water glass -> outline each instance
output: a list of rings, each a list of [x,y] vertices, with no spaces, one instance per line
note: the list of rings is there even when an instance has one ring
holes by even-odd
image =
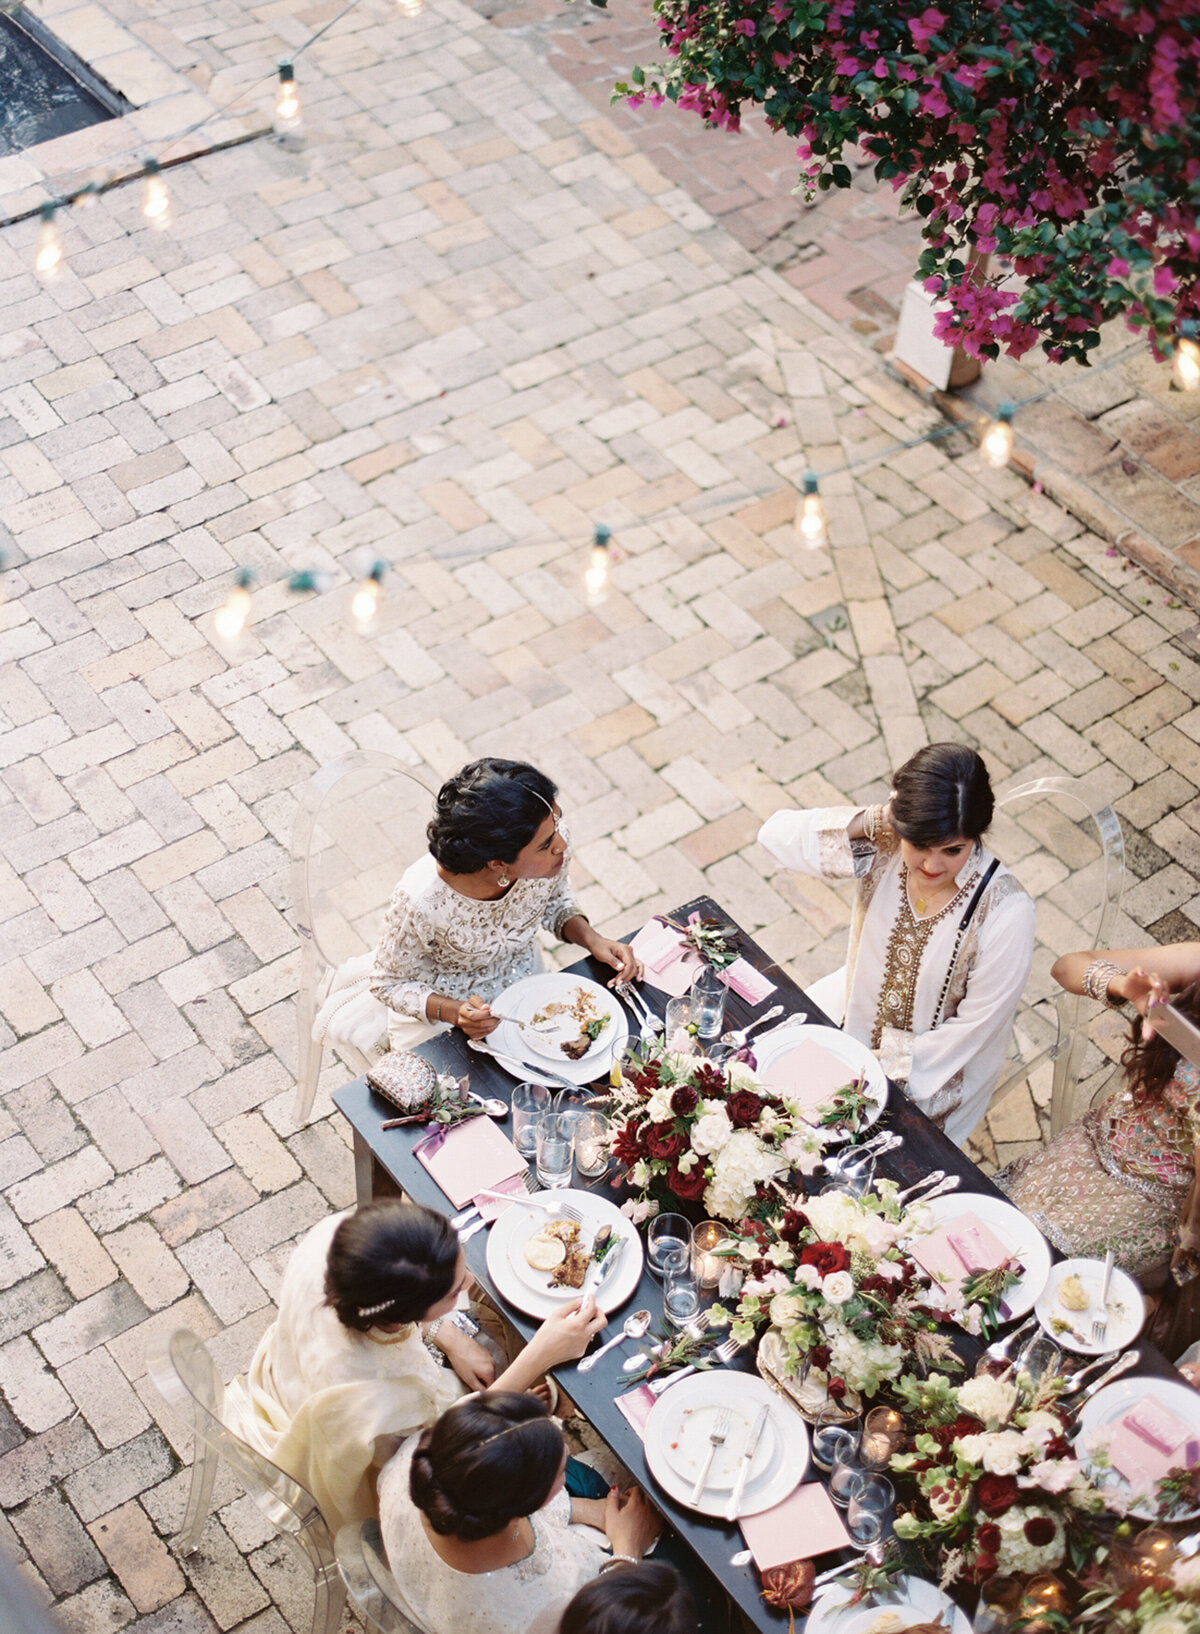
[[[831,1469],[837,1451],[844,1446],[852,1452],[857,1450],[860,1433],[859,1420],[853,1416],[847,1416],[836,1401],[829,1399],[823,1404],[814,1421],[812,1439],[812,1459],[817,1468],[827,1472]]]
[[[566,1187],[571,1184],[573,1152],[573,1119],[567,1115],[544,1111],[536,1123],[536,1166],[538,1179],[544,1187],[552,1189]]]
[[[610,1155],[609,1138],[609,1119],[600,1113],[586,1110],[573,1110],[565,1114],[573,1127],[575,1163],[579,1177],[592,1180],[603,1175],[608,1168]]]
[[[1023,1374],[1027,1376],[1031,1385],[1036,1386],[1046,1377],[1053,1377],[1061,1372],[1062,1353],[1058,1346],[1044,1333],[1038,1333],[1019,1352],[1014,1372],[1018,1377]]]
[[[673,1053],[683,1055],[699,1055],[700,1048],[696,1034],[688,1030],[694,1019],[692,1001],[685,997],[669,999],[666,1007],[663,1040],[666,1048]]]
[[[562,1114],[571,1114],[589,1109],[591,1105],[597,1098],[595,1091],[587,1086],[565,1087],[553,1094],[552,1111]]]
[[[865,1549],[882,1538],[888,1526],[894,1501],[894,1490],[890,1481],[881,1475],[863,1472],[856,1475],[850,1484],[846,1520],[847,1529],[854,1547]]]
[[[724,1027],[725,1009],[728,992],[726,985],[712,965],[704,963],[692,981],[690,992],[692,1019],[697,1025],[697,1036],[702,1041],[712,1041],[719,1038]]]
[[[972,1626],[974,1634],[1006,1634],[1018,1616],[1023,1598],[1023,1584],[1018,1578],[996,1575],[987,1579],[982,1586],[976,1613]]]
[[[873,1165],[867,1165],[862,1170],[846,1175],[840,1174],[827,1182],[819,1188],[819,1194],[831,1193],[840,1193],[857,1199],[863,1197],[870,1188],[874,1177]]]
[[[835,1446],[829,1473],[829,1494],[833,1502],[843,1508],[847,1507],[852,1490],[867,1473],[859,1461],[857,1441],[845,1438]]]
[[[536,1126],[538,1118],[551,1107],[551,1095],[547,1086],[530,1083],[520,1083],[514,1088],[511,1098],[511,1109],[513,1125],[513,1142],[520,1154],[527,1158],[534,1157],[536,1152]]]
[[[664,1315],[667,1322],[674,1327],[680,1328],[699,1313],[700,1305],[700,1289],[698,1280],[692,1268],[689,1258],[686,1254],[680,1263],[671,1263],[666,1272],[664,1287]]]
[[[647,1258],[651,1273],[661,1278],[670,1269],[687,1261],[690,1253],[691,1223],[682,1215],[670,1213],[657,1215],[647,1225]]]

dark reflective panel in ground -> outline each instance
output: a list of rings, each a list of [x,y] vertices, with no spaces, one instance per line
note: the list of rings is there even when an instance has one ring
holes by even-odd
[[[113,117],[111,111],[9,17],[0,12],[0,155],[8,155]]]

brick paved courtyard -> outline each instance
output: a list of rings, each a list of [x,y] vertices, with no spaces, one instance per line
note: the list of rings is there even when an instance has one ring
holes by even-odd
[[[386,750],[438,777],[479,752],[535,758],[561,783],[576,845],[575,877],[590,917],[614,932],[707,889],[804,981],[839,963],[849,911],[844,892],[779,875],[753,836],[777,805],[880,797],[891,767],[923,742],[960,735],[981,746],[999,784],[1065,771],[1122,814],[1131,862],[1119,940],[1191,938],[1200,922],[1200,682],[1195,611],[1176,605],[1015,473],[983,469],[962,437],[889,453],[937,423],[852,334],[759,260],[518,39],[450,0],[408,23],[381,0],[367,0],[301,59],[309,142],[299,154],[259,140],[173,170],[177,225],[161,236],[142,227],[134,188],[109,194],[68,229],[68,271],[50,291],[29,273],[36,223],[21,222],[0,236],[0,520],[13,536],[0,619],[0,901],[5,919],[0,987],[0,1530],[69,1631],[306,1630],[312,1602],[295,1566],[226,1474],[200,1558],[182,1564],[166,1546],[183,1515],[180,1440],[143,1373],[147,1337],[183,1325],[204,1336],[227,1377],[250,1358],[294,1238],[353,1193],[349,1148],[326,1094],[345,1074],[330,1062],[312,1121],[294,1124],[296,938],[288,919],[288,843],[299,790],[318,764],[355,746]],[[125,24],[216,100],[251,87],[333,11],[253,12],[228,3]],[[1047,902],[1045,937],[1061,950],[1078,935],[1072,892],[1029,835],[1007,830],[1013,860]],[[998,1104],[979,1144],[989,1162],[1028,1149],[1045,1117],[1044,1075]],[[259,575],[251,636],[231,662],[210,640],[208,618],[243,565]],[[833,548],[799,550],[792,523],[800,474],[862,460],[824,484]],[[378,633],[359,635],[347,613],[351,581],[378,554],[393,564]],[[590,608],[581,582],[594,522],[608,523],[626,554],[607,600]],[[292,597],[285,576],[319,566],[339,579],[323,596]]]

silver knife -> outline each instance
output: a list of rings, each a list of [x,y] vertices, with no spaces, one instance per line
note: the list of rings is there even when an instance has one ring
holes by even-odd
[[[725,1517],[727,1521],[736,1522],[740,1505],[742,1500],[749,1469],[754,1457],[763,1430],[770,1413],[770,1403],[764,1403],[760,1409],[740,1458],[739,1466],[732,1496],[726,1510]]]
[[[1139,1349],[1123,1354],[1098,1378],[1085,1387],[1071,1411],[1077,1415],[1084,1403],[1109,1383],[1138,1365],[1141,1359]],[[1082,1427],[1081,1421],[1077,1418],[1066,1432],[1068,1439],[1075,1439]]]
[[[622,1232],[616,1238],[600,1268],[600,1273],[596,1281],[588,1291],[594,1296],[603,1288],[612,1275],[623,1254],[627,1240],[626,1235]]]

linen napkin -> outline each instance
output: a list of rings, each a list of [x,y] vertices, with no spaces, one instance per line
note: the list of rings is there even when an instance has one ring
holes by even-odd
[[[658,1398],[649,1388],[648,1384],[643,1383],[634,1389],[616,1398],[616,1404],[640,1439],[644,1439],[644,1432],[647,1419]]]
[[[692,979],[700,965],[699,955],[685,948],[681,934],[653,918],[634,937],[630,946],[645,967],[647,982],[669,997],[681,997],[689,991]]]
[[[1109,1450],[1110,1463],[1135,1487],[1149,1489],[1174,1467],[1195,1467],[1200,1458],[1200,1440],[1190,1426],[1152,1396],[1145,1396],[1124,1412],[1112,1428]]]
[[[778,1093],[786,1093],[797,1101],[801,1109],[812,1109],[830,1102],[835,1091],[845,1086],[856,1076],[844,1061],[815,1041],[801,1039],[793,1049],[760,1072],[761,1082]]]
[[[755,1515],[742,1517],[739,1522],[743,1536],[761,1572],[797,1559],[810,1559],[850,1544],[850,1540],[840,1515],[823,1485],[814,1481],[800,1486],[778,1505]]]
[[[437,1151],[415,1151],[416,1156],[455,1208],[460,1208],[484,1188],[491,1187],[522,1173],[527,1167],[526,1161],[511,1142],[488,1117],[480,1117],[452,1127]]]
[[[1009,1258],[1009,1252],[989,1228],[974,1214],[968,1212],[916,1241],[909,1250],[913,1258],[948,1290],[956,1291],[968,1272],[993,1269]]]
[[[776,985],[746,960],[740,956],[719,973],[726,986],[750,1004],[757,1005],[776,989]]]

